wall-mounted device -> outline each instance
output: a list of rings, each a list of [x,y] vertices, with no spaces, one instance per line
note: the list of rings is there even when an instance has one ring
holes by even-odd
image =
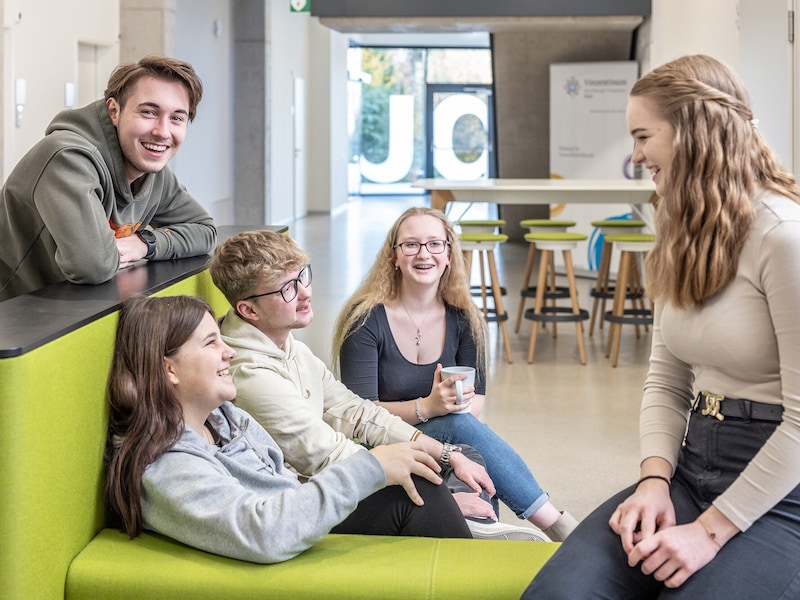
[[[19,79],[15,79],[15,98],[14,98],[16,110],[15,111],[15,124],[18,128],[22,126],[23,113],[26,102],[26,80],[18,78]]]

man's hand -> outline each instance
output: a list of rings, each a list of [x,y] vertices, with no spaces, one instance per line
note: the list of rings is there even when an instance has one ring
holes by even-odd
[[[384,471],[388,485],[402,485],[411,500],[421,507],[424,503],[410,475],[414,474],[424,478],[437,485],[442,483],[442,479],[438,474],[441,470],[439,464],[430,456],[421,442],[402,442],[393,444],[377,446],[369,451],[379,462]]]
[[[147,252],[147,245],[138,235],[134,234],[129,236],[115,239],[120,257],[120,269],[128,267],[144,258]]]

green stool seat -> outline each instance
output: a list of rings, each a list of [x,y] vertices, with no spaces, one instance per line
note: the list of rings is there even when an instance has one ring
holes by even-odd
[[[568,232],[539,232],[535,233],[528,233],[523,236],[526,241],[541,242],[576,242],[588,240],[588,235],[580,233]]]
[[[560,228],[573,227],[577,224],[575,221],[565,220],[543,219],[528,219],[520,221],[520,226],[524,228],[539,227]]]
[[[655,240],[655,235],[648,233],[629,233],[625,234],[618,234],[607,236],[605,239],[612,243],[639,244],[651,245]]]
[[[463,233],[459,235],[461,242],[484,243],[500,243],[508,241],[508,235],[497,233],[471,233]]]
[[[498,229],[506,224],[505,220],[499,219],[494,220],[463,220],[456,223],[461,229],[462,234],[483,233],[496,233]]]
[[[600,220],[592,221],[591,225],[598,228],[607,227],[634,228],[641,228],[645,226],[645,221],[629,219],[609,219],[607,220]]]

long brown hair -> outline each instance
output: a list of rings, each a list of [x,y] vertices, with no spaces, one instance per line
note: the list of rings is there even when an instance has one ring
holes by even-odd
[[[470,331],[476,345],[478,368],[483,369],[485,345],[485,322],[481,312],[472,300],[469,279],[458,236],[447,218],[441,211],[425,207],[413,207],[408,209],[399,217],[390,230],[370,270],[360,286],[345,304],[337,320],[333,342],[332,359],[334,369],[338,371],[341,347],[348,336],[362,326],[372,310],[378,305],[397,299],[400,293],[402,274],[393,266],[399,229],[405,220],[414,216],[432,216],[443,224],[449,244],[450,264],[439,281],[438,293],[445,303],[464,312],[467,318]]]
[[[139,536],[142,526],[141,491],[142,477],[147,466],[177,443],[184,430],[182,409],[167,379],[163,358],[176,353],[198,327],[206,313],[213,314],[211,307],[201,299],[188,296],[135,298],[122,303],[107,388],[110,411],[105,456],[107,467],[106,497],[113,514],[120,520],[121,529],[131,537]]]
[[[691,55],[679,58],[649,72],[634,84],[630,95],[648,97],[656,103],[661,115],[674,127],[673,157],[664,193],[655,212],[656,242],[646,261],[649,293],[657,300],[667,300],[679,307],[699,305],[720,291],[735,277],[740,253],[751,227],[754,215],[752,201],[759,188],[769,190],[800,203],[800,193],[793,177],[783,170],[758,130],[744,85],[732,70],[715,59],[704,55]]]

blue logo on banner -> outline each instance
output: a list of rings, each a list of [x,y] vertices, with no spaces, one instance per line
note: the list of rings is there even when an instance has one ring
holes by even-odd
[[[577,79],[573,75],[565,82],[564,89],[569,97],[576,97],[579,93],[580,89],[580,85]]]

